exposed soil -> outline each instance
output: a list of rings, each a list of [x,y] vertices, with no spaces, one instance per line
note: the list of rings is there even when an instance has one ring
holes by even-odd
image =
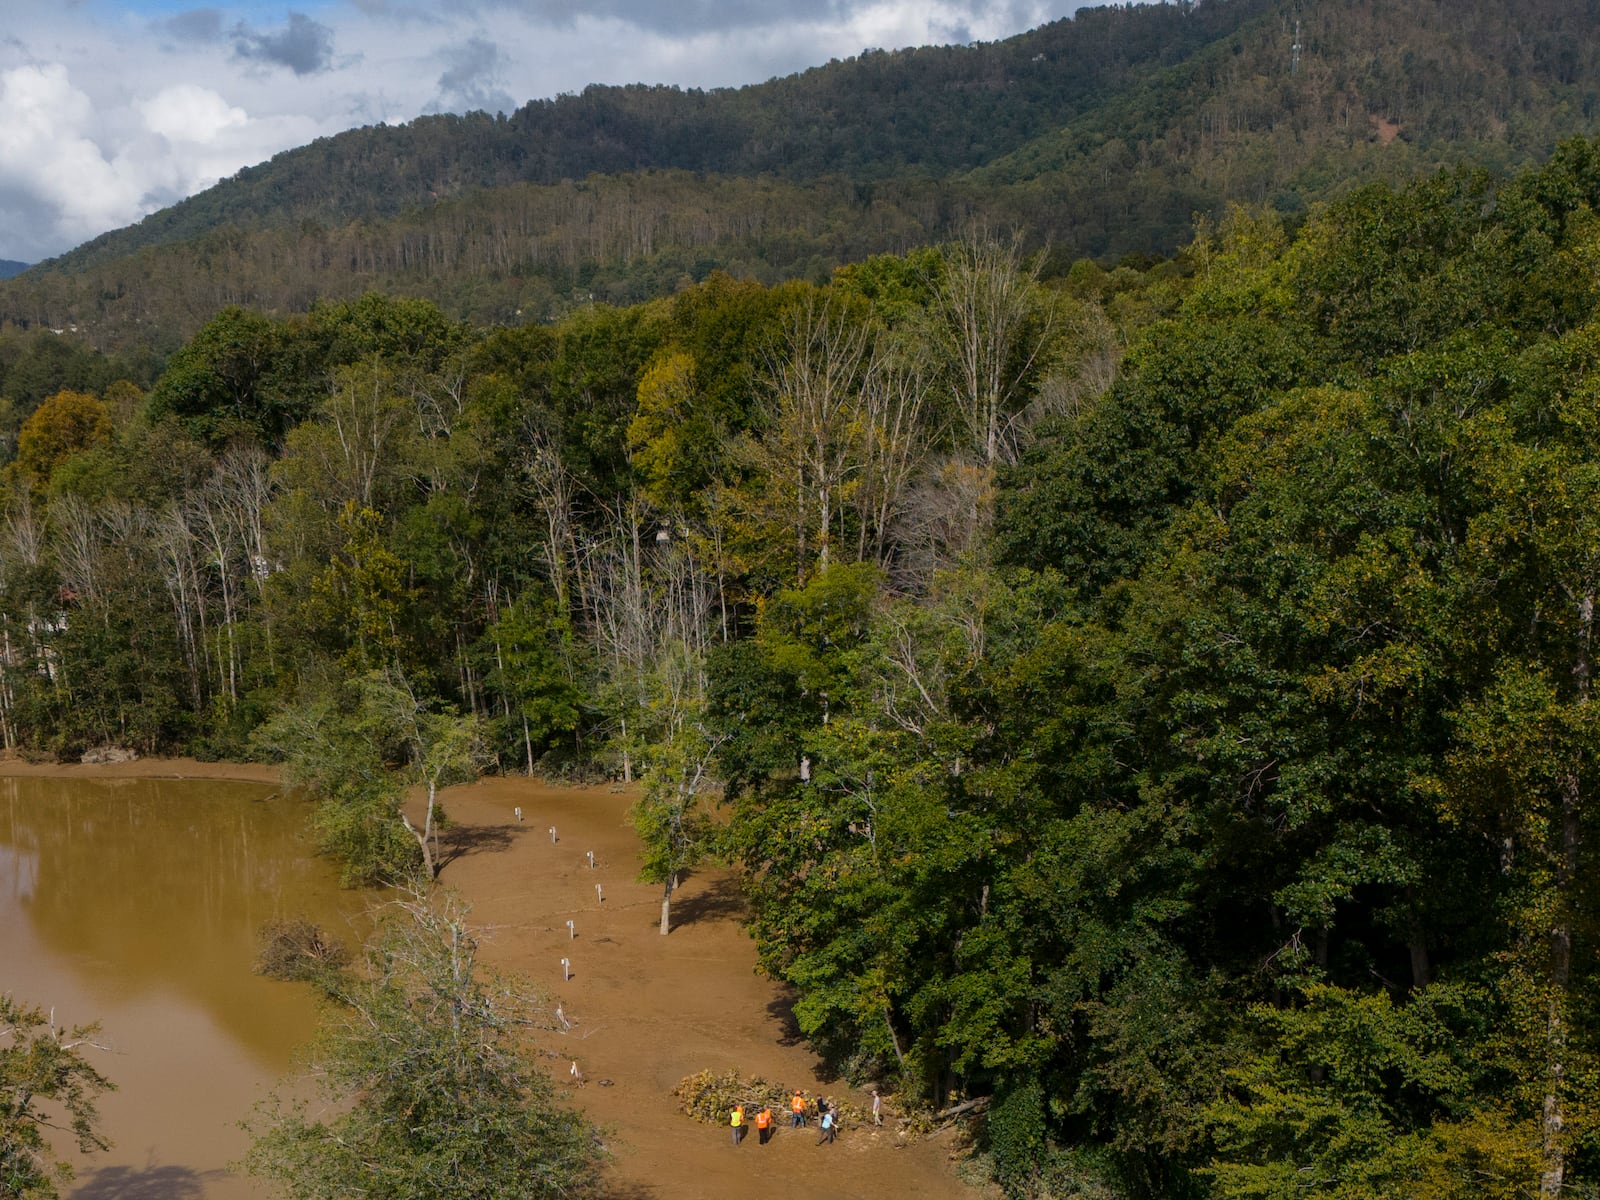
[[[898,1133],[891,1098],[882,1129],[843,1127],[832,1145],[818,1145],[815,1126],[793,1131],[781,1113],[769,1145],[760,1146],[753,1129],[736,1149],[728,1128],[700,1124],[680,1112],[670,1090],[684,1077],[700,1070],[733,1070],[836,1099],[850,1095],[849,1084],[826,1076],[798,1036],[784,989],[756,973],[754,947],[742,928],[743,902],[729,875],[709,870],[688,876],[674,898],[670,936],[659,935],[660,888],[638,882],[637,840],[625,817],[633,795],[619,788],[559,788],[521,778],[503,778],[449,791],[444,798],[453,826],[444,836],[442,884],[458,891],[472,907],[471,921],[486,930],[482,957],[489,965],[522,977],[560,1006],[572,1028],[546,1037],[554,1078],[565,1083],[575,1062],[586,1081],[572,1096],[607,1132],[613,1160],[604,1180],[608,1200],[818,1200],[822,1198],[976,1200],[952,1172],[950,1136],[909,1140]],[[275,780],[269,766],[156,759],[103,765],[31,764],[12,758],[0,772],[88,778],[164,777]],[[563,981],[562,958],[569,959],[571,978]],[[866,1094],[850,1097],[867,1108]]]
[[[671,934],[659,935],[660,887],[638,883],[637,839],[624,817],[633,795],[618,789],[548,787],[520,779],[494,779],[446,796],[453,823],[441,882],[460,891],[473,906],[472,921],[491,930],[483,952],[488,962],[528,979],[560,1004],[573,1029],[550,1041],[558,1080],[576,1063],[587,1081],[574,1096],[593,1119],[613,1130],[609,1195],[618,1200],[719,1200],[759,1195],[764,1200],[913,1197],[973,1200],[976,1194],[953,1175],[948,1137],[912,1142],[898,1136],[892,1104],[887,1106],[884,1129],[843,1128],[832,1145],[818,1146],[815,1126],[793,1131],[781,1117],[769,1145],[759,1145],[753,1129],[736,1150],[729,1129],[699,1124],[680,1112],[670,1091],[683,1077],[703,1069],[736,1070],[835,1099],[849,1093],[849,1084],[825,1076],[796,1033],[784,990],[754,971],[754,947],[742,927],[743,902],[728,875],[710,870],[687,878],[674,898]],[[572,978],[563,982],[561,959],[570,959]],[[865,1092],[851,1097],[866,1108]]]

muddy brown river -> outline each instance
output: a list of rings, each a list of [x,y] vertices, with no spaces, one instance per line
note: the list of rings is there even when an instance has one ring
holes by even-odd
[[[0,990],[55,1012],[58,1024],[100,1022],[105,1050],[92,1061],[119,1089],[101,1099],[103,1130],[114,1143],[109,1153],[74,1158],[79,1174],[66,1193],[74,1200],[230,1200],[267,1194],[225,1169],[246,1147],[238,1124],[257,1100],[291,1068],[291,1056],[313,1031],[317,1012],[308,987],[265,980],[251,973],[257,929],[272,918],[306,915],[353,944],[365,905],[362,897],[340,890],[331,867],[311,854],[304,837],[305,807],[264,784],[197,780],[0,778]]]

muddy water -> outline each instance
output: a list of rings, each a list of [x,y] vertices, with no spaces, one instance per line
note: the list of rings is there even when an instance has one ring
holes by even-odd
[[[310,1035],[317,1014],[308,988],[264,980],[251,973],[256,930],[271,918],[306,915],[353,943],[362,901],[339,890],[329,865],[311,856],[303,836],[306,809],[262,784],[209,781],[0,778],[0,989],[54,1011],[60,1025],[100,1021],[108,1051],[95,1055],[95,1065],[119,1087],[100,1102],[104,1130],[114,1142],[111,1152],[77,1159],[78,1178],[68,1194],[75,1200],[228,1200],[265,1194],[225,1170],[246,1144],[237,1123],[289,1068],[293,1051]]]

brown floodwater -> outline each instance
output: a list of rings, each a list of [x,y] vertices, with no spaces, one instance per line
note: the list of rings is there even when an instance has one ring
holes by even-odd
[[[313,855],[304,835],[307,807],[264,784],[200,780],[0,778],[0,990],[54,1012],[59,1025],[100,1022],[105,1052],[94,1052],[93,1063],[118,1087],[99,1104],[111,1151],[75,1159],[78,1175],[67,1194],[74,1200],[231,1200],[266,1193],[226,1169],[246,1148],[238,1122],[291,1067],[293,1053],[312,1033],[318,1015],[309,987],[266,980],[252,973],[257,929],[272,918],[307,916],[353,945],[364,901],[339,889],[331,866]]]

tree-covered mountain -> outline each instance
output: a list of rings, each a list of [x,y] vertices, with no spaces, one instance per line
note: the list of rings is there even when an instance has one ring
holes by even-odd
[[[501,323],[554,318],[594,299],[626,304],[669,293],[717,268],[769,283],[788,278],[824,278],[835,265],[944,238],[973,223],[1023,229],[1062,266],[1077,257],[1171,252],[1189,238],[1196,214],[1217,216],[1229,202],[1270,203],[1292,219],[1363,181],[1408,179],[1463,161],[1508,169],[1542,159],[1562,137],[1593,132],[1600,120],[1600,4],[1509,0],[1206,0],[1193,4],[1096,8],[997,44],[876,52],[751,87],[703,92],[661,87],[603,87],[528,105],[509,117],[447,116],[351,131],[278,156],[134,226],[99,238],[0,287],[0,321],[86,329],[102,344],[174,345],[226,303],[288,312],[376,287],[428,298],[467,320]]]
[[[10,278],[29,269],[30,264],[14,260],[0,259],[0,279]]]
[[[979,166],[1077,118],[1271,8],[1271,0],[1228,0],[1224,3],[1114,7],[1090,10],[1009,40],[987,44],[873,52],[752,87],[706,91],[660,86],[591,86],[578,94],[531,102],[507,118],[480,113],[423,117],[406,125],[363,127],[292,150],[129,227],[93,240],[51,264],[70,271],[114,259],[146,246],[189,240],[222,226],[286,227],[309,219],[324,224],[379,220],[479,189],[657,170],[808,180],[831,174],[864,181],[913,173],[939,178]]]

